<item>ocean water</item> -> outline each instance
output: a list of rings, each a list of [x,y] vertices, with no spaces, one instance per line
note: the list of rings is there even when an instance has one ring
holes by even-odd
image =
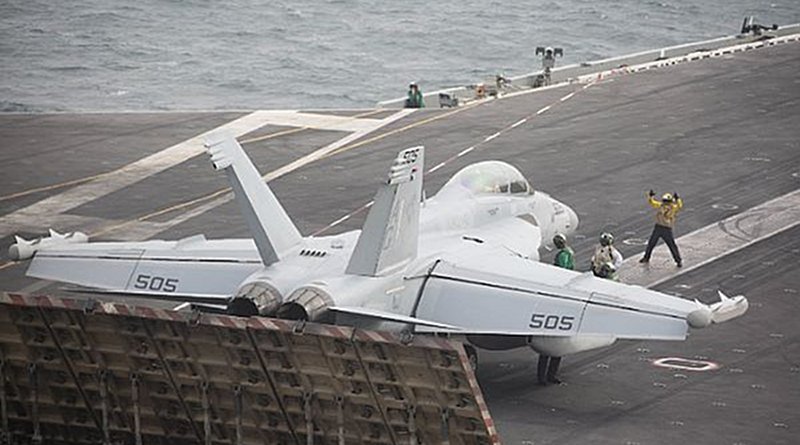
[[[139,0],[135,2],[106,0],[1,0],[0,5],[0,111],[34,111],[199,110],[273,108],[356,108],[373,106],[377,101],[402,96],[409,81],[417,81],[424,91],[473,82],[497,73],[516,75],[536,70],[539,65],[533,53],[536,46],[562,46],[565,56],[559,63],[586,61],[737,33],[745,15],[754,15],[760,24],[800,23],[800,0],[613,0],[515,1],[441,0],[434,1],[326,0],[269,1],[257,0]]]

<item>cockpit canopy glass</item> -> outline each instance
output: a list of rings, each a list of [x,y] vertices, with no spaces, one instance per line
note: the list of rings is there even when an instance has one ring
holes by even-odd
[[[441,191],[459,189],[467,192],[472,195],[528,195],[533,194],[533,189],[523,175],[514,167],[504,162],[498,161],[485,161],[468,166],[461,170],[448,181]]]

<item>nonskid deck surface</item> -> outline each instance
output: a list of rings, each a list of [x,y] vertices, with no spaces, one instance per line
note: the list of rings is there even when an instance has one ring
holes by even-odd
[[[248,236],[245,224],[225,190],[226,181],[209,167],[195,136],[223,125],[232,127],[303,233],[333,233],[361,227],[363,211],[332,227],[328,226],[368,203],[397,151],[418,144],[426,145],[426,190],[430,196],[457,170],[478,160],[499,159],[517,165],[536,187],[573,206],[582,222],[573,242],[580,268],[585,270],[598,233],[612,230],[625,257],[639,256],[654,221],[643,197],[648,189],[679,192],[687,204],[675,233],[680,237],[796,191],[800,185],[800,91],[798,42],[785,44],[630,74],[616,74],[594,80],[455,109],[306,112],[0,115],[2,195],[0,199],[0,236],[5,250],[14,234],[41,235],[50,227],[63,231],[83,230],[102,239],[177,238],[203,232],[210,238]],[[763,231],[756,221],[766,214],[747,214],[746,232],[731,232],[744,240],[735,251],[705,264],[702,250],[685,261],[700,266],[680,276],[663,254],[651,263],[652,273],[664,278],[657,288],[710,302],[719,288],[731,295],[746,294],[752,303],[749,313],[739,320],[696,333],[685,343],[620,343],[610,348],[566,358],[562,365],[563,386],[538,387],[535,383],[535,354],[528,350],[480,354],[479,380],[504,443],[671,443],[688,439],[698,443],[792,443],[800,426],[800,328],[796,323],[800,290],[800,230],[788,223],[774,234]],[[63,294],[60,286],[23,277],[25,265],[0,264],[2,290]],[[653,360],[670,357],[714,362],[718,370],[702,371],[654,366]],[[632,260],[624,268],[641,267]]]

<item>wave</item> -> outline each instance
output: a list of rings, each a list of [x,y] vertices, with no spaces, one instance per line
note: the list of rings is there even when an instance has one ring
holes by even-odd
[[[474,83],[499,72],[512,76],[538,69],[539,63],[532,51],[539,45],[561,46],[566,51],[559,64],[582,62],[737,32],[743,14],[754,14],[761,23],[800,23],[800,1],[776,0],[768,5],[752,6],[752,0],[645,0],[641,2],[548,0],[542,2],[453,0],[393,2],[340,0],[229,0],[220,3],[203,0],[168,1],[120,5],[106,0],[81,0],[77,2],[7,2],[0,33],[0,89],[4,95],[1,112],[34,112],[51,110],[212,109],[267,107],[367,107],[385,99],[404,95],[408,81],[418,81],[426,91],[455,83]]]
[[[5,113],[31,113],[43,111],[34,106],[16,102],[0,100],[0,112]]]

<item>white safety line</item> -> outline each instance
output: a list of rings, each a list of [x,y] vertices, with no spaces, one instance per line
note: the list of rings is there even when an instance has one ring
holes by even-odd
[[[513,124],[512,124],[510,128],[514,128],[527,122],[527,118],[523,118]]]
[[[561,98],[560,101],[563,102],[571,98],[575,95],[575,93],[574,91],[570,93]]]
[[[269,124],[278,125],[293,125],[331,130],[352,129],[356,131],[341,139],[272,172],[265,176],[266,180],[273,179],[302,166],[315,161],[335,150],[375,130],[406,116],[415,110],[403,109],[382,120],[322,115],[290,111],[263,110],[254,112],[127,165],[111,174],[44,199],[0,218],[0,237],[30,228],[42,229],[52,227],[62,228],[86,226],[74,224],[75,216],[64,213],[74,208],[102,197],[168,169],[192,157],[204,152],[204,137],[212,132],[227,131],[237,138]],[[148,227],[139,227],[149,234],[156,228],[148,222]],[[217,206],[228,201],[230,197],[216,201]],[[159,223],[154,226],[170,227],[169,223]],[[209,210],[215,206],[202,206]]]
[[[547,111],[551,108],[551,105],[548,105],[540,109],[536,112],[536,115],[539,115],[546,112]]]
[[[268,182],[314,162],[323,158],[356,140],[361,138],[378,129],[405,117],[417,110],[414,109],[402,109],[381,120],[372,119],[373,123],[371,127],[364,128],[351,134],[263,175],[262,179]],[[124,225],[124,230],[114,229],[114,239],[136,240],[147,239],[161,232],[202,214],[230,201],[234,198],[232,193],[228,192],[186,212],[179,213],[171,219],[161,222],[148,222],[144,225],[142,221],[131,221]]]
[[[360,213],[368,209],[374,204],[374,200],[371,200],[357,209],[338,219],[329,224],[325,227],[314,232],[309,236],[317,236],[325,232],[347,220],[359,213]]]
[[[110,175],[51,196],[0,218],[0,236],[5,236],[22,228],[48,226],[63,227],[67,224],[62,214],[74,208],[102,197],[131,185],[157,173],[168,169],[204,151],[203,143],[205,135],[217,131],[228,131],[237,137],[259,128],[268,123],[266,115],[260,112],[254,112],[247,115],[136,161],[125,166]]]
[[[284,175],[301,167],[316,161],[324,157],[354,141],[363,137],[370,133],[407,116],[417,110],[414,109],[401,109],[384,119],[379,120],[369,119],[373,123],[369,126],[366,126],[355,132],[292,162],[265,175],[264,179],[268,181]]]
[[[429,169],[428,173],[432,173],[445,166],[447,164],[444,162],[442,162],[438,164],[430,169]]]
[[[275,125],[337,131],[352,132],[366,131],[374,127],[379,124],[381,120],[366,117],[358,118],[343,116],[299,112],[295,110],[265,110],[260,112],[268,119],[269,124]]]
[[[800,189],[771,200],[748,210],[704,227],[676,239],[684,264],[683,268],[676,267],[666,246],[661,242],[654,250],[649,263],[645,265],[638,263],[641,255],[628,258],[623,264],[619,273],[621,281],[631,284],[653,287],[677,276],[696,269],[794,227],[800,223]]]
[[[474,145],[465,149],[458,153],[457,157],[459,157],[463,156],[467,154],[475,149],[475,147]]]
[[[484,142],[488,142],[500,136],[500,132],[497,132],[493,134],[489,136],[487,136],[484,140]]]

